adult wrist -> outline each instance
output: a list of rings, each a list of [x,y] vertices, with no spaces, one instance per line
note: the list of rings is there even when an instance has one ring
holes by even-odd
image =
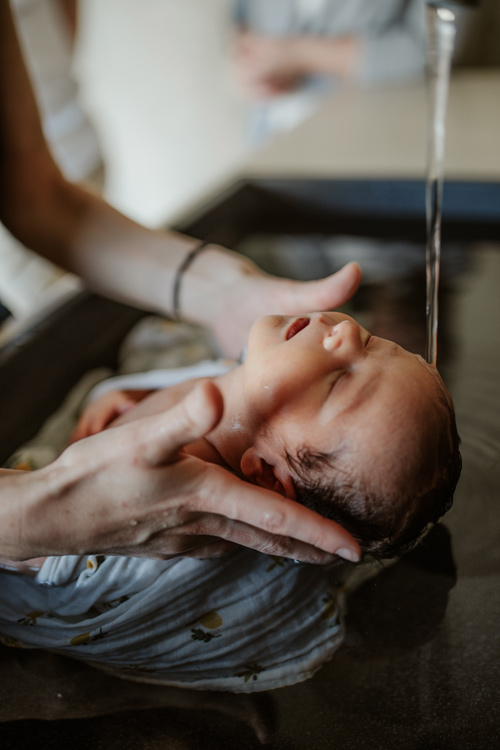
[[[188,252],[179,266],[174,277],[172,295],[172,316],[174,320],[178,320],[182,319],[181,301],[180,303],[182,284],[183,286],[184,277],[187,273],[189,268],[197,257],[209,244],[207,241],[200,241]]]
[[[180,305],[183,319],[209,326],[217,319],[221,310],[226,306],[229,295],[233,292],[235,287],[242,279],[251,275],[264,275],[250,259],[216,244],[208,243],[190,265],[183,277],[180,298]]]
[[[15,560],[21,560],[48,555],[77,554],[79,550],[72,547],[77,529],[71,525],[78,520],[65,513],[62,505],[77,480],[73,467],[66,468],[57,460],[43,468],[35,471],[9,470],[0,470],[1,501],[0,506],[0,556]]]
[[[0,506],[0,555],[5,558],[16,560],[23,560],[37,556],[38,550],[30,543],[34,520],[32,516],[37,504],[37,494],[41,485],[33,482],[33,476],[40,472],[0,469],[0,476],[1,499]]]

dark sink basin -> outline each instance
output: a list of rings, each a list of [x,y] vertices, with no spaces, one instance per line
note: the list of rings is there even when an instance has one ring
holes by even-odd
[[[310,681],[254,696],[206,694],[122,682],[60,657],[1,650],[4,679],[26,680],[43,692],[41,664],[46,658],[45,679],[55,695],[43,715],[29,699],[24,711],[4,709],[0,731],[3,747],[100,747],[111,750],[131,747],[258,748],[265,739],[272,750],[349,748],[362,749],[493,748],[500,733],[500,635],[500,515],[497,508],[500,491],[500,185],[495,183],[446,183],[445,190],[438,365],[454,397],[462,443],[463,471],[452,510],[420,547],[361,586],[349,601],[345,643]],[[367,269],[364,285],[348,308],[369,329],[422,354],[424,348],[425,316],[425,249],[424,185],[417,181],[252,180],[242,182],[175,228],[247,253],[270,271],[305,278],[333,271],[353,256]],[[2,397],[0,452],[3,460],[42,423],[84,371],[99,364],[112,364],[120,341],[142,312],[84,292],[0,352],[0,390]],[[67,694],[70,683],[73,693],[63,712],[57,707],[58,685]]]

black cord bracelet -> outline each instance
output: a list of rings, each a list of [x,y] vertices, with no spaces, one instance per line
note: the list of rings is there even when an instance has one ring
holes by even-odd
[[[180,307],[180,292],[182,277],[191,264],[198,255],[209,243],[209,241],[201,241],[187,254],[177,271],[174,281],[173,288],[172,317],[176,320],[181,320]]]

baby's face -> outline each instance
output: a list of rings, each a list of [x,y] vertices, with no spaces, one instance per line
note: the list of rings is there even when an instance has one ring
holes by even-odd
[[[407,460],[414,444],[412,437],[422,421],[431,418],[437,391],[442,385],[437,371],[418,356],[387,340],[372,336],[352,318],[344,314],[334,312],[309,314],[300,317],[270,316],[260,319],[250,333],[244,376],[245,401],[258,425],[263,427],[261,439],[267,447],[281,455],[286,451],[293,455],[304,445],[317,452],[329,453],[340,450],[365,477],[384,490],[395,461]]]

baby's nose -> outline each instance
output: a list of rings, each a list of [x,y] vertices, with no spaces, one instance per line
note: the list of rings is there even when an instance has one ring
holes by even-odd
[[[360,327],[350,320],[345,320],[333,326],[331,330],[324,338],[323,345],[326,350],[333,353],[347,357],[357,356],[363,349]]]

